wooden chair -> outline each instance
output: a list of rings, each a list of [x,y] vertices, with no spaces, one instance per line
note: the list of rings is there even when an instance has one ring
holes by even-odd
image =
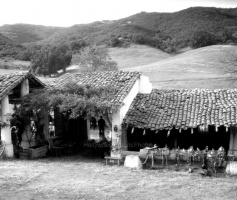
[[[1,159],[3,154],[5,149],[5,145],[6,145],[4,141],[0,140],[0,157]]]
[[[52,154],[52,155],[57,156],[61,156],[63,152],[64,147],[56,146],[55,146],[52,138],[49,138],[49,149]]]

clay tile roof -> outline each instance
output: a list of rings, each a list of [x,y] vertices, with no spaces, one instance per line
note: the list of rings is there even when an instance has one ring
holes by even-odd
[[[102,71],[100,72],[81,73],[73,74],[68,74],[70,73],[65,74],[58,78],[50,85],[49,84],[49,88],[58,88],[58,89],[62,88],[67,84],[73,81],[73,82],[77,82],[78,85],[91,85],[96,87],[105,86],[115,86],[118,90],[114,97],[112,101],[116,104],[117,104],[121,105],[124,99],[127,95],[133,86],[136,81],[140,76],[140,72],[119,71]]]
[[[194,128],[201,125],[207,126],[208,125],[214,125],[218,127],[222,125],[227,127],[237,125],[237,89],[227,89],[207,90],[203,89],[185,90],[163,90],[153,89],[150,94],[138,94],[132,103],[124,119],[124,123],[140,128],[148,128],[152,130],[160,130],[164,129],[169,130],[173,128],[179,129]]]
[[[16,73],[1,75],[0,76],[0,100],[6,95],[14,88],[19,84],[25,79],[28,78],[33,82],[38,84],[39,85],[44,87],[45,86],[42,82],[29,72],[16,72]]]

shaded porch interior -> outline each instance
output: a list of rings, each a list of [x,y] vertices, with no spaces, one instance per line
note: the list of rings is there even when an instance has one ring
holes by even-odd
[[[175,149],[178,147],[181,149],[188,149],[191,145],[195,149],[199,148],[201,150],[205,149],[206,145],[210,149],[217,149],[222,146],[227,151],[229,150],[230,138],[230,127],[227,131],[226,127],[222,126],[218,128],[217,133],[215,127],[216,126],[208,126],[208,128],[204,131],[199,128],[194,128],[192,131],[190,128],[186,130],[181,129],[181,133],[178,129],[172,129],[168,135],[168,130],[151,131],[150,129],[145,130],[143,129],[135,128],[132,134],[132,127],[128,127],[126,130],[127,140],[127,144],[121,144],[127,146],[127,151],[140,151],[140,149],[147,147],[151,147],[157,144],[161,149],[166,145],[171,149]]]

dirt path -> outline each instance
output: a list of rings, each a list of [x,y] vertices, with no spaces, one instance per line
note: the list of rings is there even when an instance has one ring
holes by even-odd
[[[196,174],[189,174],[187,171],[179,172],[167,169],[131,171],[121,166],[106,166],[103,160],[97,159],[86,159],[78,156],[72,157],[44,159],[33,161],[0,161],[0,199],[62,199],[153,199],[180,199],[178,200],[187,199],[237,199],[237,177],[227,177],[223,176],[218,178],[202,177]]]

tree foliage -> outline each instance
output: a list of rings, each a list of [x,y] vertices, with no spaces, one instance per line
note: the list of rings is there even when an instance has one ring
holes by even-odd
[[[65,71],[66,71],[66,67],[70,64],[72,56],[67,46],[64,46],[62,45],[58,47],[54,46],[55,47],[47,46],[43,47],[39,50],[36,50],[31,59],[32,63],[32,70],[37,74],[49,74],[49,75],[57,73],[58,70],[62,69]]]
[[[0,58],[3,57],[16,58],[19,52],[23,51],[27,48],[23,46],[22,45],[18,44],[15,43],[8,38],[4,36],[1,33],[0,36]]]
[[[190,38],[190,46],[194,48],[204,47],[206,46],[213,45],[217,43],[217,39],[216,39],[215,35],[212,34],[204,31],[196,31]]]
[[[76,54],[73,56],[72,63],[79,66],[81,70],[81,71],[85,72],[102,71],[109,71],[116,70],[118,69],[117,64],[116,62],[112,60],[108,53],[108,49],[102,46],[98,46],[94,45],[95,46],[88,46],[83,49],[79,54]]]
[[[25,96],[20,100],[19,105],[15,106],[15,111],[12,115],[10,120],[11,122],[11,126],[16,126],[20,134],[22,134],[27,126],[31,124],[32,132],[35,132],[36,138],[39,138],[39,142],[43,140],[43,128],[42,119],[44,115],[44,111],[48,111],[48,113],[50,109],[56,109],[56,108],[68,118],[74,119],[80,117],[87,119],[89,119],[93,116],[94,117],[103,116],[111,127],[112,112],[117,110],[119,105],[114,104],[112,100],[117,91],[117,88],[110,86],[96,87],[96,88],[89,85],[78,85],[73,82],[61,89],[41,90],[36,90],[32,93]]]
[[[150,13],[142,12],[120,20],[97,22],[81,25],[77,25],[67,28],[48,27],[28,25],[24,24],[20,25],[7,25],[0,27],[1,32],[6,36],[13,40],[12,42],[16,41],[23,43],[21,47],[16,44],[5,44],[1,45],[1,34],[0,37],[0,57],[8,56],[15,58],[19,52],[19,58],[24,60],[29,59],[29,55],[26,49],[28,46],[37,45],[45,46],[49,45],[53,46],[66,45],[71,52],[72,53],[77,53],[83,48],[88,45],[96,44],[99,45],[107,45],[113,47],[127,46],[131,43],[143,44],[158,48],[166,52],[171,53],[175,51],[191,45],[195,48],[208,44],[225,44],[230,42],[237,43],[237,16],[236,8],[231,8],[227,9],[219,8],[192,7],[175,13]],[[209,43],[209,38],[207,43],[195,42],[198,38],[193,37],[195,32],[199,32],[201,30],[207,34],[215,36],[215,40]],[[37,42],[38,43],[28,43],[31,42]],[[28,42],[26,46],[24,46],[26,42]],[[20,51],[26,51],[23,53]]]
[[[33,136],[37,144],[41,144],[46,141],[44,136],[43,129],[44,125],[42,122],[43,117],[44,113],[43,111],[47,111],[49,107],[48,108],[48,103],[47,94],[42,91],[43,92],[37,93],[39,92],[35,92],[23,97],[20,101],[19,104],[14,106],[14,112],[11,116],[10,118],[11,126],[15,128],[16,126],[18,138],[20,143],[21,141],[21,137],[24,132],[28,132],[25,130],[29,127],[32,133],[33,133],[30,137],[28,142],[31,147],[31,140]]]
[[[237,30],[237,16],[236,8],[227,9],[217,8],[194,7],[173,13],[148,13],[144,12],[119,20],[107,22],[99,22],[83,25],[76,25],[65,29],[57,34],[57,38],[53,35],[40,42],[42,44],[58,44],[64,42],[66,43],[80,40],[84,40],[88,44],[105,44],[113,46],[122,46],[117,39],[120,38],[124,39],[127,37],[132,42],[143,44],[158,48],[165,51],[170,51],[189,46],[190,43],[189,38],[195,32],[201,30],[207,32],[216,36],[218,45],[226,42],[225,29],[233,36]],[[231,37],[230,41],[234,42],[237,38]],[[161,32],[162,36],[158,34],[158,41],[157,38],[157,32]],[[171,43],[167,43],[170,39]],[[112,40],[111,35],[113,35]]]

